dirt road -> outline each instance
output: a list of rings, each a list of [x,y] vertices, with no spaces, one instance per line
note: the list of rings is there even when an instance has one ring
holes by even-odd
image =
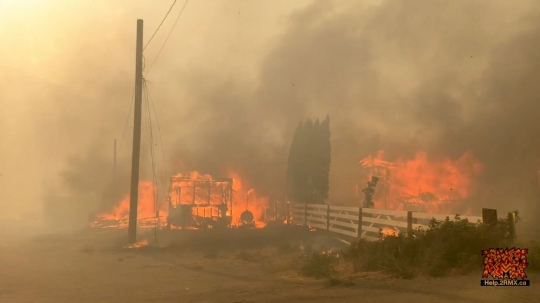
[[[440,302],[538,302],[540,295],[540,276],[530,274],[532,287],[479,287],[479,274],[468,276],[457,276],[440,279],[419,278],[412,280],[394,280],[376,273],[357,277],[353,286],[330,286],[324,281],[305,278],[285,268],[279,269],[271,264],[273,258],[279,261],[280,257],[269,255],[262,259],[239,257],[243,255],[262,256],[253,250],[214,252],[166,249],[119,249],[103,239],[105,234],[91,234],[84,236],[51,236],[28,239],[19,239],[5,236],[0,246],[0,302],[58,303],[97,302],[225,302],[337,302],[413,302],[417,303]]]

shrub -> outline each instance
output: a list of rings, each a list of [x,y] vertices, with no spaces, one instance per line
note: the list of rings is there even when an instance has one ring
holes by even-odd
[[[411,265],[414,264],[414,260],[418,254],[418,241],[408,239],[402,234],[386,237],[378,241],[371,242],[364,239],[352,243],[351,248],[346,256],[353,259],[355,266],[355,270],[366,271],[389,270],[401,277],[407,278],[412,276]]]
[[[302,275],[319,279],[324,278],[329,279],[327,280],[332,281],[336,272],[336,267],[339,263],[338,257],[330,252],[325,252],[321,253],[317,252],[314,252],[310,255],[303,255],[302,257],[300,270],[301,270]]]
[[[448,218],[444,221],[431,221],[427,230],[415,230],[410,237],[401,233],[396,236],[386,236],[377,241],[367,241],[363,239],[353,242],[346,256],[354,261],[356,270],[367,271],[384,270],[389,271],[403,278],[409,278],[419,273],[424,272],[432,276],[443,276],[451,270],[456,270],[463,272],[473,269],[482,268],[483,258],[481,250],[498,247],[507,247],[511,243],[508,231],[508,223],[506,219],[502,219],[494,226],[490,226],[480,223],[473,223],[456,215],[453,221]]]

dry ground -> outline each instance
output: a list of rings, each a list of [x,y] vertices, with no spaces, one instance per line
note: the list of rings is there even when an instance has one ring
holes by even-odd
[[[186,236],[164,231],[158,234],[159,246],[140,249],[123,249],[120,244],[127,232],[97,231],[93,230],[73,235],[52,235],[27,238],[18,238],[4,234],[0,247],[0,302],[64,302],[68,303],[85,302],[206,302],[218,303],[251,302],[357,302],[472,302],[538,302],[540,295],[540,276],[531,274],[531,287],[506,287],[492,288],[479,286],[479,274],[438,279],[420,278],[412,280],[398,280],[389,278],[381,274],[356,275],[353,286],[329,286],[326,281],[310,279],[299,276],[289,265],[294,253],[270,247],[261,248],[265,241],[271,243],[270,236],[242,235],[203,235],[202,240],[194,242],[194,233]],[[271,236],[302,247],[294,232],[281,233]]]

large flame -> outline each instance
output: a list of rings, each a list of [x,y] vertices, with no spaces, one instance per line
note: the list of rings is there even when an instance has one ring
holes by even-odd
[[[157,205],[155,197],[156,189],[153,183],[149,181],[142,181],[139,183],[138,194],[138,210],[137,215],[138,223],[144,227],[147,225],[155,225],[156,219],[156,206],[160,211],[160,216],[166,215],[166,210],[163,205]],[[130,195],[126,194],[117,205],[110,210],[98,213],[95,217],[95,219],[90,225],[94,227],[116,227],[120,228],[127,227],[129,223],[130,199]]]
[[[268,205],[268,198],[258,196],[255,190],[246,186],[248,184],[242,180],[238,174],[234,172],[230,172],[228,177],[233,179],[234,200],[232,210],[227,211],[229,216],[232,212],[232,222],[235,226],[239,223],[241,213],[247,210],[253,213],[256,225],[256,227],[264,227],[265,211]],[[155,227],[158,215],[161,226],[165,225],[168,212],[168,203],[162,202],[156,204],[155,197],[155,188],[153,183],[149,181],[141,181],[139,185],[138,218],[139,227]],[[130,198],[130,194],[126,194],[121,201],[110,210],[98,213],[90,225],[94,227],[102,227],[123,228],[128,226]],[[200,201],[209,202],[214,205],[220,204],[222,200],[221,192],[217,191],[210,191],[210,199],[208,199],[208,190],[203,188],[197,188],[195,196],[196,201]],[[195,181],[208,180],[213,180],[212,175],[206,175],[193,171],[187,177],[180,174],[175,175],[174,177],[184,177],[189,180]],[[193,215],[208,216],[217,215],[215,208],[209,207],[197,207],[193,209]],[[185,191],[180,193],[183,196],[179,198],[183,201],[187,201],[191,200],[192,192]],[[157,216],[156,207],[159,211]]]
[[[414,159],[405,160],[399,159],[393,162],[383,160],[385,153],[381,151],[374,157],[369,157],[361,161],[361,165],[368,170],[368,178],[374,175],[380,178],[375,198],[375,208],[403,209],[402,200],[406,197],[416,197],[417,203],[424,203],[427,198],[431,206],[424,209],[429,212],[446,212],[456,210],[456,203],[466,200],[474,189],[474,179],[481,173],[482,167],[479,161],[470,153],[466,153],[458,159],[445,158],[437,160],[431,160],[425,152],[418,152]],[[464,215],[467,210],[460,209]]]
[[[246,209],[253,213],[256,223],[255,221],[257,227],[262,227],[265,225],[263,222],[266,210],[268,206],[268,197],[259,197],[254,189],[249,187],[248,182],[244,181],[236,172],[230,172],[229,175],[233,180],[233,189],[235,192],[235,196],[233,206],[233,223],[237,225],[240,220],[240,216]]]

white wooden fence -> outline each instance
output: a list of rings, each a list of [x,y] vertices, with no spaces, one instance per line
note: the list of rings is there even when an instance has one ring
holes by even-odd
[[[403,232],[410,234],[414,230],[419,228],[428,229],[430,220],[444,221],[447,217],[452,221],[456,215],[435,214],[411,211],[384,210],[380,209],[337,206],[324,205],[318,204],[291,204],[290,211],[291,223],[308,226],[312,228],[329,231],[352,238],[364,238],[368,240],[379,240],[381,231],[385,229],[391,229],[398,233]],[[458,216],[473,223],[482,222],[482,217],[474,216]]]

